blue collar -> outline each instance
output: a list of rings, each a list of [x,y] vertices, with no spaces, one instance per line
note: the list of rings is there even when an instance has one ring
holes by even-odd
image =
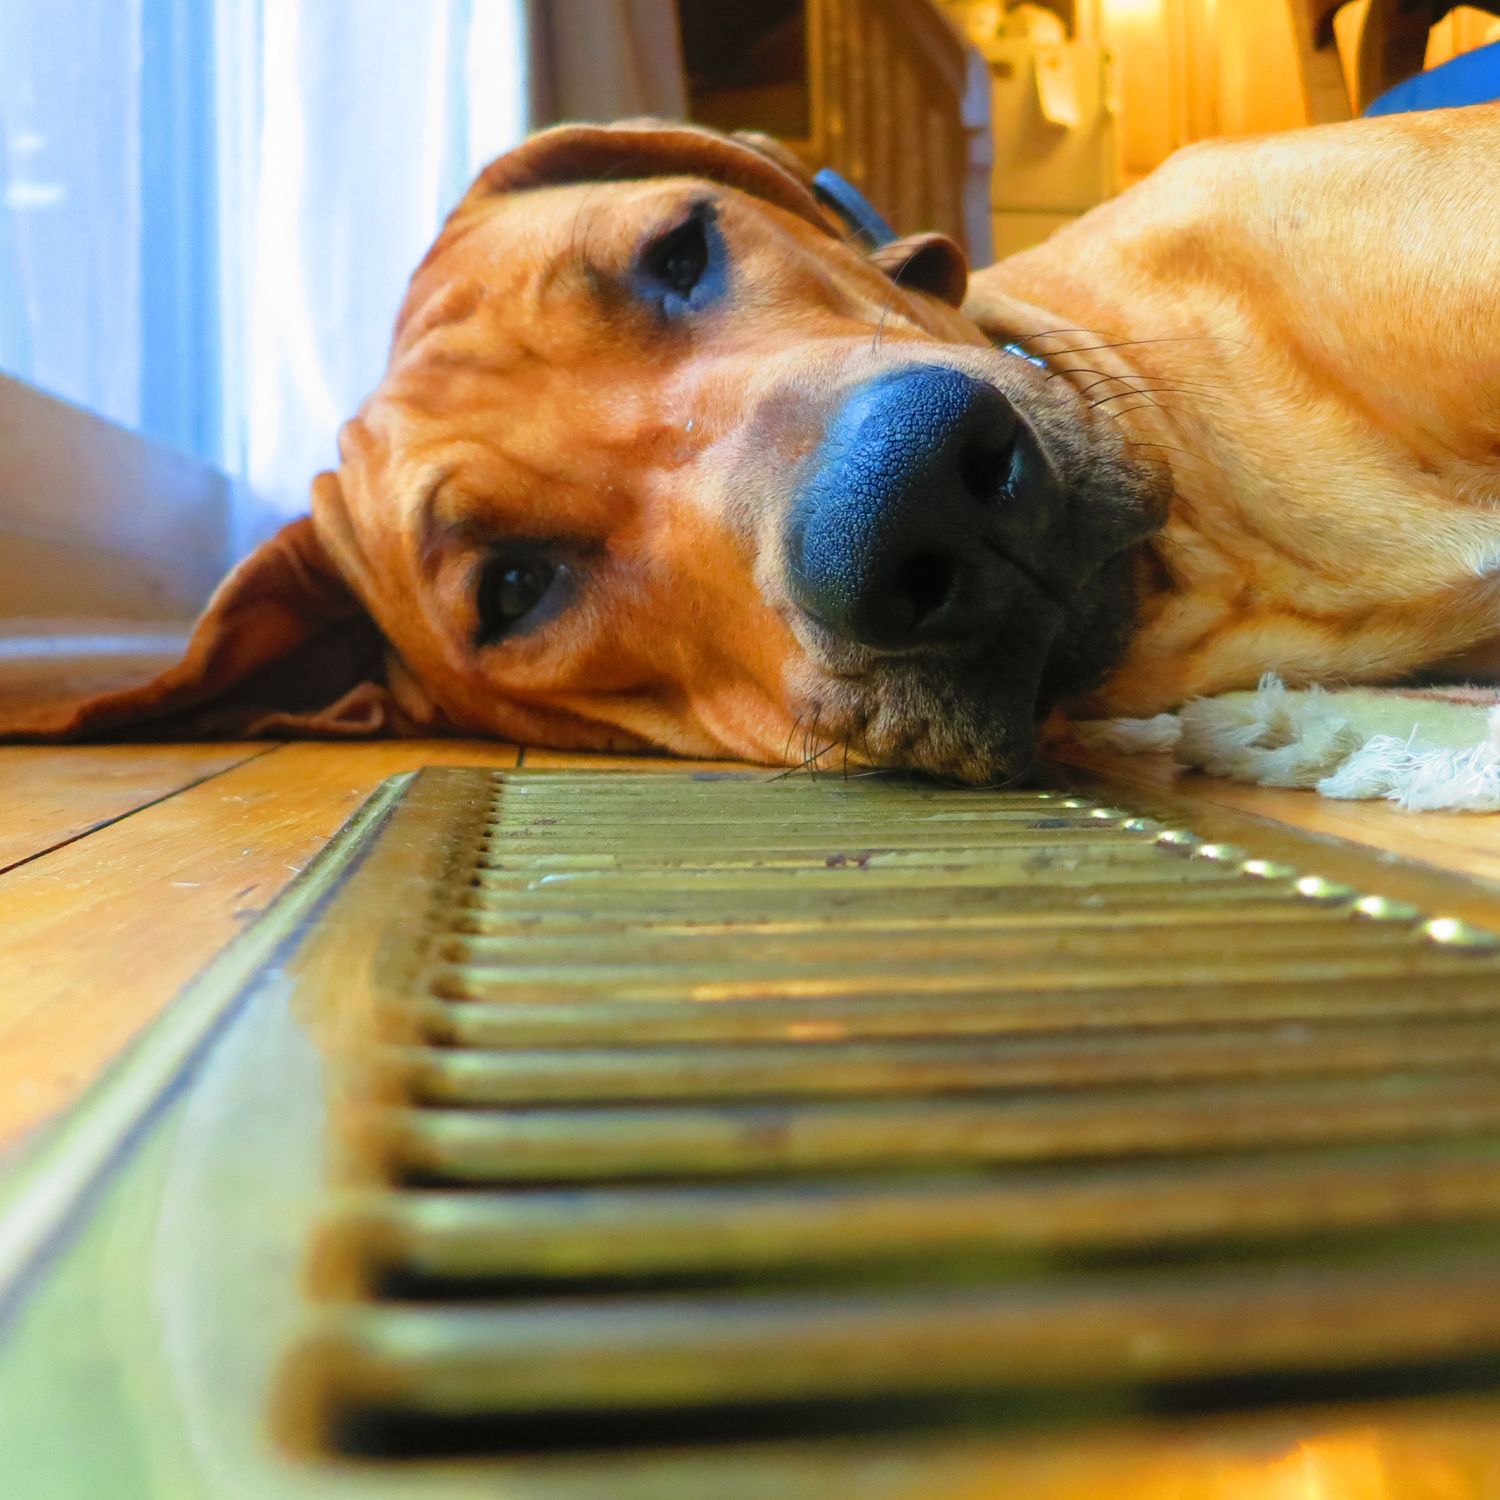
[[[998,346],[1001,351],[1022,359],[1036,367],[1045,370],[1049,368],[1047,361],[1042,357],[1027,350],[1017,343],[1011,342]]]
[[[899,238],[895,230],[855,186],[833,169],[824,167],[814,175],[812,185],[815,196],[867,250],[890,244]],[[999,345],[1001,351],[1022,359],[1040,369],[1048,369],[1047,360],[1028,351],[1016,342]]]
[[[896,232],[853,184],[831,168],[823,168],[814,175],[812,183],[813,191],[821,205],[830,211],[867,250],[892,243],[899,238]]]

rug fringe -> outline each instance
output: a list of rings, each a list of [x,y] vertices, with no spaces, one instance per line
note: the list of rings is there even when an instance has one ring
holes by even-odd
[[[1334,773],[1317,782],[1317,791],[1329,797],[1347,799],[1385,798],[1410,811],[1500,811],[1500,708],[1489,712],[1486,739],[1467,749],[1413,749],[1411,742],[1384,735],[1373,736]]]
[[[1428,720],[1439,714],[1418,695],[1362,690],[1289,689],[1277,676],[1268,673],[1255,691],[1190,701],[1179,713],[1076,724],[1075,736],[1084,747],[1127,753],[1172,752],[1182,763],[1218,776],[1266,786],[1315,789],[1322,795],[1342,800],[1385,799],[1409,811],[1500,812],[1500,708],[1472,702],[1443,705],[1441,734],[1435,734]],[[1412,724],[1404,736],[1383,731],[1392,717]]]

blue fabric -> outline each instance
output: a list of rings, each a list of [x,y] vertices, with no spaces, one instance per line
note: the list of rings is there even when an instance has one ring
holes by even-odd
[[[1395,86],[1372,102],[1363,113],[1373,116],[1477,104],[1500,99],[1500,41],[1458,56],[1436,68],[1419,74]]]

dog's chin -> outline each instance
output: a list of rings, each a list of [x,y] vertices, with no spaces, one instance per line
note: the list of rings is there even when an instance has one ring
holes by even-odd
[[[977,786],[1008,785],[1026,781],[1038,767],[1038,729],[1055,707],[1083,696],[1103,682],[1123,657],[1136,615],[1130,559],[1113,559],[1072,602],[1066,618],[1053,611],[1019,611],[997,635],[967,651],[868,659],[854,672],[847,657],[835,662],[803,723],[809,728],[809,754],[828,745],[817,765],[839,764],[846,751],[849,764],[917,771],[948,781]]]
[[[1039,684],[1036,723],[1044,720],[1055,707],[1077,700],[1102,685],[1125,657],[1139,620],[1138,549],[1130,549],[1109,559],[1073,600],[1071,609],[1046,656]]]

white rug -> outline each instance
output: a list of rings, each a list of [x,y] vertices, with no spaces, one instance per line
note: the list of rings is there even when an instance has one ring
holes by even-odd
[[[1386,799],[1409,811],[1500,812],[1500,688],[1289,689],[1275,676],[1266,676],[1255,692],[1238,692],[1190,702],[1179,712],[1150,718],[1079,722],[1072,731],[1083,746],[1128,753],[1171,752],[1180,763],[1210,774],[1268,786],[1316,789],[1321,795],[1343,799]]]

